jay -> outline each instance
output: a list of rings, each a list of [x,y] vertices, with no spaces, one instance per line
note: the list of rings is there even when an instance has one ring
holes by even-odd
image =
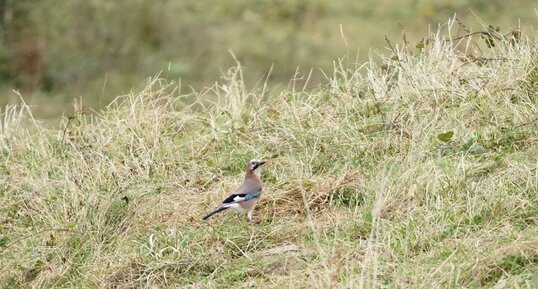
[[[212,211],[206,214],[203,218],[205,220],[215,214],[231,208],[232,209],[240,213],[247,213],[248,220],[251,222],[254,208],[262,193],[261,171],[262,167],[266,162],[258,159],[254,159],[249,161],[243,183],[234,193],[229,196],[216,208]]]

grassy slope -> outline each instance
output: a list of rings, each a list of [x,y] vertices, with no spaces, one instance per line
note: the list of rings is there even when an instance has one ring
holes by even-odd
[[[269,94],[265,89],[250,92],[243,86],[240,68],[230,69],[225,83],[203,92],[179,97],[171,85],[155,79],[138,93],[122,97],[98,114],[88,116],[81,110],[57,128],[47,128],[32,119],[27,106],[4,109],[0,143],[0,283],[10,288],[29,285],[39,287],[117,287],[138,286],[213,288],[255,286],[260,288],[303,287],[436,287],[465,286],[532,287],[538,280],[538,161],[538,125],[536,47],[525,41],[515,45],[501,41],[492,49],[484,49],[483,59],[471,61],[438,37],[421,52],[396,51],[397,57],[383,59],[381,67],[371,62],[356,68],[337,66],[327,85],[304,92],[298,82],[295,90]],[[235,188],[241,180],[246,161],[254,156],[270,160],[263,175],[267,190],[255,214],[260,224],[231,223],[236,217],[227,212],[203,223],[201,216]],[[454,135],[446,144],[440,141],[437,134],[453,131]]]

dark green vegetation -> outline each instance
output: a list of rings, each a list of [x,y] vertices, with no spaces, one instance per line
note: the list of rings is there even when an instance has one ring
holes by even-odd
[[[108,104],[115,96],[141,89],[146,78],[158,74],[169,81],[181,79],[183,93],[190,92],[190,84],[197,89],[214,84],[221,74],[234,64],[234,60],[228,51],[232,51],[246,69],[245,81],[249,87],[264,77],[274,64],[269,82],[285,89],[299,66],[300,78],[306,78],[312,67],[311,86],[327,82],[320,68],[329,74],[333,68],[333,60],[347,54],[349,63],[367,61],[372,49],[386,54],[384,34],[394,42],[400,42],[402,30],[413,46],[437,27],[455,14],[474,31],[481,28],[482,24],[499,26],[505,32],[518,25],[521,18],[523,30],[532,30],[531,25],[536,27],[535,0],[515,0],[511,1],[489,0],[428,1],[404,0],[357,1],[353,0],[277,0],[261,1],[239,0],[218,1],[194,0],[90,0],[1,0],[0,5],[0,104],[19,103],[20,97],[11,90],[17,88],[28,103],[39,107],[33,111],[38,116],[58,120],[64,110],[70,110],[75,99],[81,98],[84,105],[99,109]]]

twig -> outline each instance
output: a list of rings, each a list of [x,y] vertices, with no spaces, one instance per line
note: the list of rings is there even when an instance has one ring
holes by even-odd
[[[471,63],[483,61],[483,62],[498,61],[507,61],[511,60],[513,61],[517,59],[512,59],[501,57],[503,58],[492,58],[480,57],[476,57],[469,61],[465,62],[456,68],[451,72],[451,76],[452,75],[458,70],[462,67],[468,64],[472,64]]]
[[[11,242],[1,250],[0,249],[0,254],[15,244],[20,243],[21,241],[40,234],[53,231],[54,232],[68,232],[70,233],[83,234],[80,232],[67,229],[58,229],[52,228],[54,229],[45,229],[29,235],[23,237]]]
[[[529,125],[537,121],[538,121],[538,117],[535,117],[535,118],[527,122],[519,124],[514,126],[514,128],[517,128]]]
[[[72,120],[76,118],[74,116],[70,116],[69,115],[68,120],[63,130],[62,130],[61,147],[63,148],[65,137],[65,136],[67,132],[67,130]]]
[[[450,42],[459,40],[465,38],[475,35],[479,35],[478,34],[496,38],[498,40],[502,40],[502,38],[489,32],[485,31],[480,31],[471,33],[461,36],[445,40],[446,42]]]

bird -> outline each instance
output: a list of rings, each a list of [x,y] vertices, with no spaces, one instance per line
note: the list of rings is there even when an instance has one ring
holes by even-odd
[[[267,162],[257,159],[253,159],[248,162],[245,176],[243,182],[237,190],[223,201],[222,204],[217,207],[202,218],[206,220],[215,214],[224,211],[228,209],[232,209],[240,213],[247,213],[248,222],[252,222],[252,217],[254,209],[261,196],[263,188],[261,180],[261,174],[262,166]]]

